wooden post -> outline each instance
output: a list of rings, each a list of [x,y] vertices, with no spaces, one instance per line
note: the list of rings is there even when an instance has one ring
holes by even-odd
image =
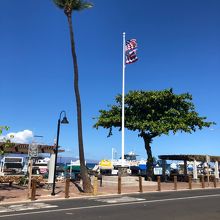
[[[210,179],[209,170],[209,165],[208,163],[207,174],[207,178],[208,186],[209,188],[209,184],[210,180],[208,179]]]
[[[143,192],[142,182],[142,178],[143,177],[139,176],[139,192],[143,193],[141,192]]]
[[[97,195],[98,187],[98,177],[96,176],[94,176],[93,189],[93,194],[94,196]]]
[[[205,188],[204,175],[201,176],[202,188]]]
[[[174,190],[177,190],[177,176],[174,176]]]
[[[166,174],[166,160],[163,159],[162,162],[162,175],[164,180],[167,181]]]
[[[100,187],[102,187],[102,182],[103,178],[102,180],[102,175],[100,173]]]
[[[184,176],[187,176],[187,160],[184,160]]]
[[[160,176],[157,176],[158,190],[159,191],[161,191],[161,180]]]
[[[32,173],[33,160],[30,158],[28,164],[28,191],[27,198],[29,199],[31,196],[31,187]]]
[[[121,182],[121,176],[118,176],[118,194],[121,194],[121,184],[122,180]]]
[[[218,187],[217,186],[217,180],[214,176],[213,182],[214,184],[214,188]]]
[[[34,201],[36,196],[36,182],[38,182],[34,179],[32,180],[31,181],[31,201]]]
[[[65,183],[65,198],[69,198],[69,192],[70,182],[70,178],[66,178]]]
[[[192,189],[192,177],[190,176],[188,176],[189,189]]]

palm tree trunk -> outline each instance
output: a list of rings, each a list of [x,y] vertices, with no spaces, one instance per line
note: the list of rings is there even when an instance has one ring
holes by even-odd
[[[67,14],[68,21],[70,33],[71,45],[71,49],[73,61],[74,69],[74,89],[76,98],[77,112],[78,135],[79,149],[80,167],[82,180],[83,182],[83,190],[88,193],[92,192],[92,187],[90,179],[88,175],[88,172],[86,167],[85,164],[84,149],[83,144],[82,125],[81,103],[79,90],[78,81],[78,66],[76,53],[75,48],[74,35],[72,21],[72,14]]]
[[[151,137],[147,136],[149,135],[143,134],[142,136],[144,140],[146,152],[147,152],[148,159],[147,157],[147,163],[146,178],[152,180],[153,176],[153,160],[151,147],[150,145],[152,140]]]

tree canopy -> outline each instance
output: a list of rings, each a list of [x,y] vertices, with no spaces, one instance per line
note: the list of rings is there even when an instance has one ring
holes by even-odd
[[[89,8],[91,8],[93,6],[92,3],[87,2],[80,0],[53,0],[56,5],[61,9],[64,9],[65,13],[70,13],[75,10],[78,11],[83,10]]]
[[[201,129],[204,127],[208,127],[214,123],[212,122],[206,122],[206,117],[202,117],[198,115],[192,102],[192,96],[188,93],[177,95],[173,93],[172,89],[167,89],[162,91],[130,91],[125,97],[125,126],[127,129],[140,132],[139,135],[143,132],[153,136],[159,136],[163,134],[168,135],[171,130],[174,134],[178,131],[190,133],[196,131],[196,128]],[[94,126],[96,128],[101,127],[105,128],[110,129],[110,136],[113,127],[117,127],[121,128],[121,95],[117,95],[115,101],[116,99],[116,105],[110,105],[110,110],[100,110],[99,112],[100,114],[96,123]]]
[[[125,96],[125,126],[128,130],[137,131],[139,132],[139,136],[143,138],[145,143],[145,148],[148,155],[148,169],[152,164],[152,154],[150,144],[154,137],[160,136],[164,134],[169,135],[172,131],[175,135],[177,131],[190,133],[194,132],[198,129],[202,129],[204,127],[209,127],[215,123],[206,121],[206,117],[200,115],[195,111],[195,107],[192,101],[192,95],[188,93],[184,93],[179,95],[173,93],[173,89],[166,89],[161,91],[146,91],[140,90],[134,91],[130,91]],[[102,127],[108,129],[109,129],[109,136],[112,135],[112,131],[113,127],[117,127],[121,130],[122,95],[117,95],[115,99],[116,103],[115,105],[109,105],[109,110],[99,110],[100,114],[94,126],[96,128]]]
[[[5,147],[3,149],[0,149],[0,155],[3,154],[4,154],[4,149],[6,147],[9,146],[10,142],[10,139],[5,138],[4,137],[1,141],[5,142],[3,147]],[[9,127],[7,126],[0,126],[0,137],[2,134],[4,129],[5,130],[9,130]]]

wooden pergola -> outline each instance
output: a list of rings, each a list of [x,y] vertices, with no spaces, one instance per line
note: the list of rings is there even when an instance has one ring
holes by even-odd
[[[207,155],[161,155],[157,157],[162,160],[171,160],[188,161],[192,161],[196,160],[197,161],[206,162],[207,158]],[[210,159],[210,162],[213,162],[220,161],[220,156],[212,156],[208,155]]]
[[[4,142],[0,142],[0,150],[4,151],[6,153],[23,154],[28,154],[29,144],[19,143],[13,143],[7,144]],[[38,152],[41,153],[46,153],[53,154],[55,153],[56,145],[45,145],[39,144],[38,147]],[[59,148],[58,152],[64,152],[64,150],[60,149]]]
[[[193,173],[193,178],[196,179],[197,179],[198,175],[197,176],[197,171],[196,164],[195,166],[196,161],[205,162],[214,162],[215,164],[215,175],[218,180],[219,178],[218,168],[218,164],[220,161],[220,156],[201,155],[200,155],[159,155],[158,158],[162,160],[163,174],[162,174],[165,179],[166,177],[165,173],[166,169],[166,160],[173,160],[180,161],[184,161],[184,175],[187,176],[187,161],[192,161],[194,162]],[[207,161],[208,160],[210,161]]]

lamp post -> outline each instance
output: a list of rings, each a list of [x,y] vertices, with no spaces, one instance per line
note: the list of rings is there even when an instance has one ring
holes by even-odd
[[[56,172],[57,156],[58,155],[59,139],[60,128],[60,124],[67,124],[69,123],[66,116],[66,112],[65,111],[61,111],[58,121],[57,128],[57,136],[56,141],[55,156],[55,160],[54,171],[53,180],[52,191],[51,195],[54,196],[55,194],[55,188]],[[62,120],[61,119],[62,113],[64,113],[64,116]]]

